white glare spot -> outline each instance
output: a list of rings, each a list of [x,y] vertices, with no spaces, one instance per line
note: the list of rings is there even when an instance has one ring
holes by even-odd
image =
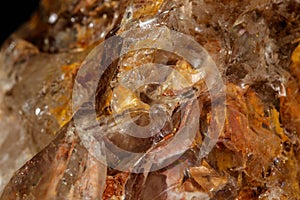
[[[57,20],[58,16],[56,13],[51,13],[49,17],[48,21],[50,24],[54,24]]]
[[[89,23],[88,27],[91,28],[95,27],[93,26],[95,25],[91,22],[92,23]]]
[[[105,32],[102,32],[100,35],[101,38],[104,38],[105,36]]]
[[[36,108],[35,113],[37,115],[39,115],[41,111],[41,109],[40,108]]]

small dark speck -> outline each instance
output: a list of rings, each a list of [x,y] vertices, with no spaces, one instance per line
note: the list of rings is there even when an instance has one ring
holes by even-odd
[[[132,13],[130,12],[128,12],[126,16],[127,19],[131,18]]]

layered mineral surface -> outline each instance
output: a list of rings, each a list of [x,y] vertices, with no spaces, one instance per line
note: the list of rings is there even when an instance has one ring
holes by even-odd
[[[147,0],[42,0],[39,7],[30,20],[9,37],[3,45],[0,54],[0,200],[30,199],[74,199],[177,200],[225,199],[252,200],[286,200],[300,199],[300,0]]]

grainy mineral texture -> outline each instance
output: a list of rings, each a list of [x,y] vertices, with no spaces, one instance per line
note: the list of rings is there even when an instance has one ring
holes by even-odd
[[[300,198],[300,0],[179,0],[42,0],[39,7],[30,20],[9,37],[3,45],[0,54],[0,200],[78,199],[173,200],[229,199],[246,200],[296,200]]]

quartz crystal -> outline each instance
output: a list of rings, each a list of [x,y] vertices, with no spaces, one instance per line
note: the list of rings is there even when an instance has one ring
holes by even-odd
[[[300,24],[300,0],[294,0],[150,0],[146,1],[138,0],[41,0],[39,8],[28,21],[6,40],[0,51],[0,200],[31,199],[82,199],[169,200],[234,199],[243,200],[300,199]]]

